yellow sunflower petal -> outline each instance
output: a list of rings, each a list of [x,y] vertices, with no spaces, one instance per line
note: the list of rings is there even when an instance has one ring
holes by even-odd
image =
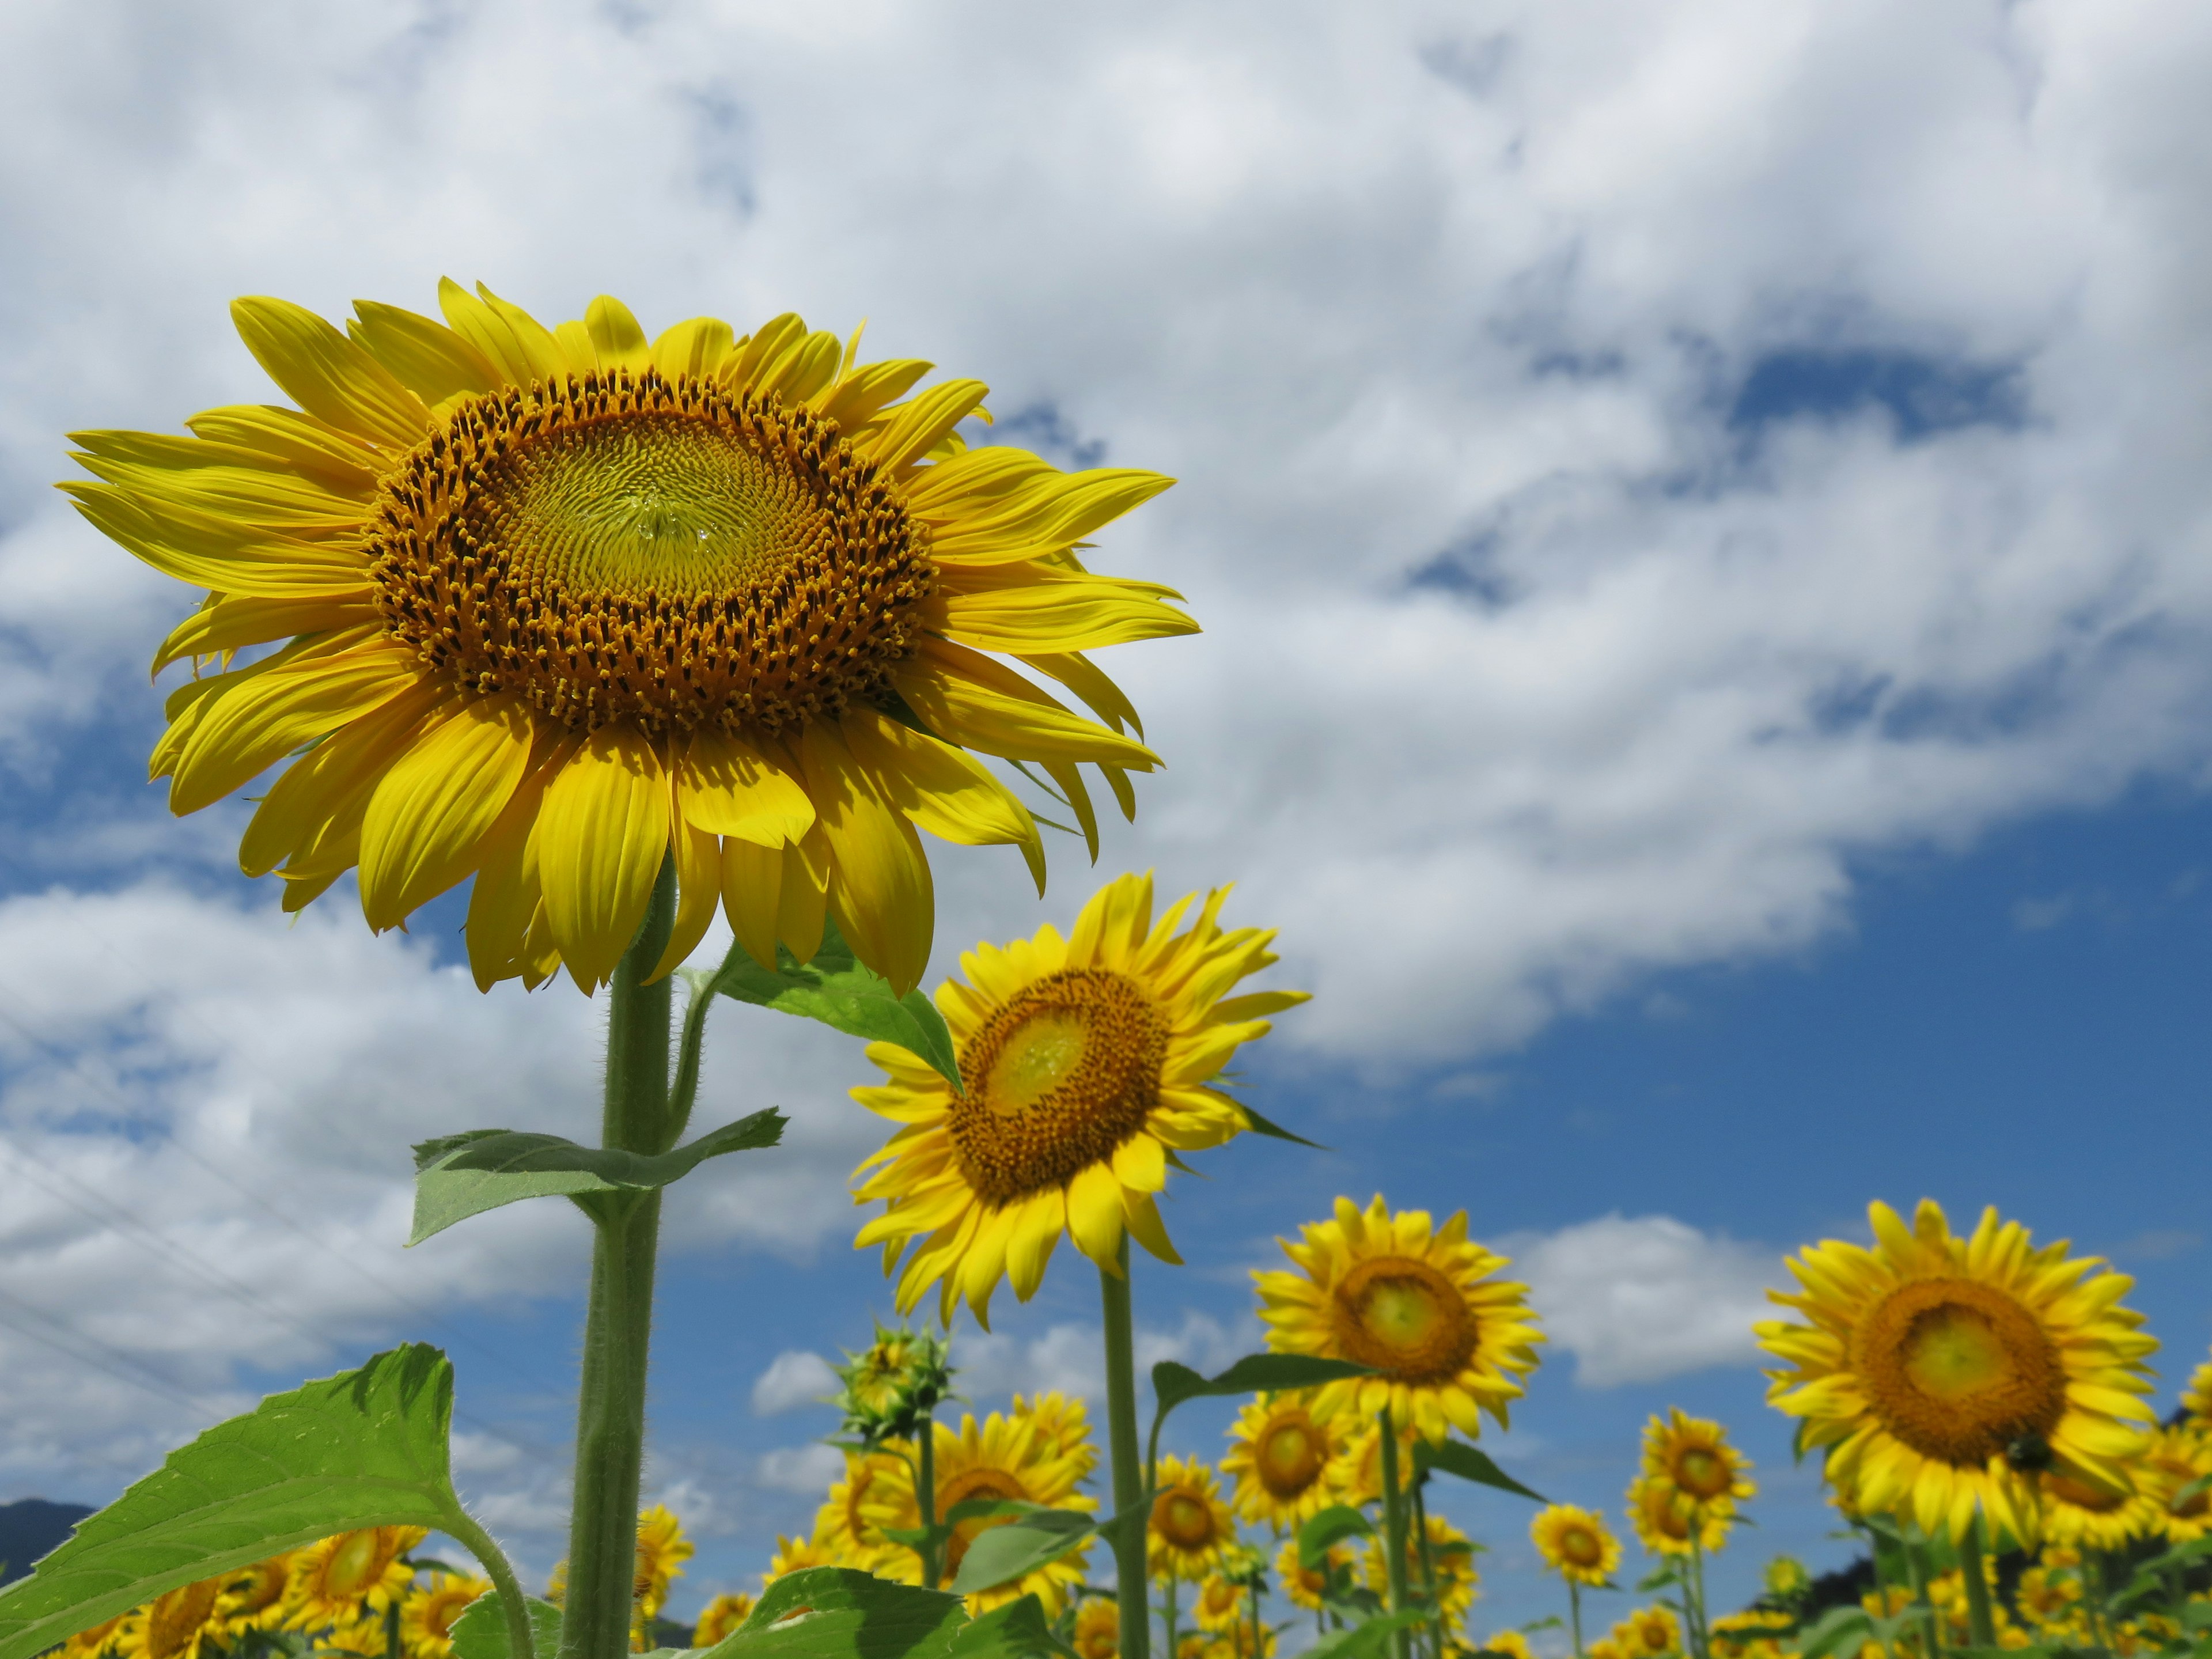
[[[665,775],[651,744],[630,729],[609,725],[588,737],[547,787],[536,836],[547,924],[572,976],[587,994],[608,980],[641,921],[669,843]]]

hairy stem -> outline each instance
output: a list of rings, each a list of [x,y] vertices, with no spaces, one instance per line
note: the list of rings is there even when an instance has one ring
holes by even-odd
[[[1145,1498],[1146,1473],[1141,1465],[1136,1403],[1128,1243],[1124,1234],[1114,1271],[1101,1267],[1102,1308],[1106,1364],[1107,1407],[1114,1511],[1125,1518]],[[1147,1528],[1143,1517],[1117,1531],[1115,1541],[1120,1631],[1119,1659],[1149,1659],[1150,1621],[1146,1570]]]
[[[927,1535],[937,1526],[933,1417],[925,1413],[918,1422],[919,1463],[916,1488],[924,1540],[920,1550],[925,1589],[939,1589],[940,1563],[945,1557],[938,1542]]]
[[[660,1204],[657,1193],[600,1196],[588,1210],[595,1224],[593,1263],[583,1345],[568,1578],[560,1648],[561,1659],[616,1659],[629,1651],[639,1492],[643,1451],[647,1374]],[[676,890],[672,862],[664,862],[643,924],[617,969],[611,988],[602,1145],[653,1156],[672,1142],[669,1069],[672,1014],[669,979],[642,984],[664,951],[672,927]]]
[[[1398,1613],[1408,1605],[1408,1589],[1407,1569],[1407,1520],[1399,1468],[1399,1445],[1388,1405],[1378,1414],[1385,1526],[1386,1568],[1390,1611]],[[1393,1638],[1397,1659],[1412,1659],[1412,1638],[1408,1631],[1401,1628]]]
[[[489,1533],[463,1510],[456,1509],[445,1520],[442,1529],[470,1550],[493,1583],[507,1629],[511,1659],[534,1659],[534,1642],[527,1601],[510,1560]]]

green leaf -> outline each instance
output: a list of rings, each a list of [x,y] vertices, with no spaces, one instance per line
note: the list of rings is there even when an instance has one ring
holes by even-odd
[[[427,1141],[414,1148],[417,1170],[411,1246],[470,1216],[531,1197],[566,1196],[580,1200],[593,1194],[654,1190],[681,1178],[708,1158],[778,1145],[786,1121],[779,1110],[769,1108],[659,1156],[580,1146],[556,1135],[497,1129],[476,1130]]]
[[[1382,1652],[1389,1638],[1398,1632],[1424,1623],[1428,1616],[1425,1608],[1406,1608],[1398,1612],[1381,1614],[1350,1629],[1326,1635],[1305,1649],[1304,1659],[1367,1659]]]
[[[0,1594],[0,1659],[24,1659],[172,1589],[240,1567],[339,1532],[376,1525],[416,1525],[441,1530],[465,1516],[451,1485],[448,1459],[453,1371],[442,1352],[412,1343],[376,1356],[362,1367],[267,1399],[253,1412],[217,1425],[167,1457],[161,1468],[76,1526],[73,1535]]]
[[[1649,1594],[1680,1582],[1680,1577],[1676,1569],[1670,1564],[1663,1563],[1655,1568],[1638,1582],[1636,1588],[1639,1593]]]
[[[1325,1507],[1300,1526],[1297,1535],[1301,1568],[1310,1571],[1322,1570],[1330,1548],[1343,1539],[1357,1535],[1374,1536],[1374,1527],[1358,1509],[1342,1504]]]
[[[787,1574],[769,1586],[743,1626],[706,1652],[714,1659],[942,1659],[965,1620],[958,1596],[894,1583],[852,1569],[823,1566]]]
[[[1824,1659],[1826,1656],[1847,1644],[1854,1650],[1871,1638],[1872,1620],[1862,1608],[1847,1605],[1832,1607],[1816,1622],[1798,1632],[1801,1659]]]
[[[498,1591],[486,1592],[468,1604],[450,1628],[453,1659],[511,1659],[507,1618]],[[537,1659],[552,1659],[558,1649],[562,1612],[556,1604],[534,1597],[526,1597]]]
[[[1152,1373],[1157,1412],[1161,1417],[1188,1399],[1304,1389],[1340,1379],[1373,1375],[1371,1368],[1352,1362],[1304,1354],[1264,1352],[1244,1356],[1216,1376],[1208,1378],[1172,1360],[1155,1364]]]
[[[1097,1516],[1072,1510],[1036,1508],[1018,1519],[984,1529],[969,1540],[951,1588],[956,1594],[964,1595],[1011,1582],[1081,1547],[1097,1529]]]
[[[909,1049],[947,1079],[957,1093],[962,1090],[955,1048],[945,1023],[927,996],[917,989],[896,997],[889,982],[860,963],[832,921],[826,921],[821,946],[804,966],[782,945],[778,946],[778,970],[772,973],[760,966],[741,946],[734,945],[720,967],[711,975],[696,975],[695,983],[721,995],[797,1017],[812,1019],[864,1040],[889,1042]]]
[[[1060,1659],[1078,1659],[1074,1650],[1054,1635],[1046,1620],[1039,1598],[1031,1592],[970,1621],[954,1634],[947,1659],[1046,1659],[1046,1656],[1058,1656]]]
[[[1316,1150],[1328,1151],[1332,1149],[1283,1128],[1241,1100],[1232,1100],[1236,1109],[1246,1120],[1250,1131],[1267,1137],[1278,1139]]]
[[[1416,1479],[1431,1468],[1479,1484],[1521,1495],[1540,1503],[1549,1501],[1503,1472],[1487,1455],[1469,1443],[1449,1440],[1438,1446],[1419,1439],[1414,1445],[1413,1461]]]

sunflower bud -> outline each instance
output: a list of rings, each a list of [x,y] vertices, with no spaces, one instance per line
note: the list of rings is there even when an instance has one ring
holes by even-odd
[[[836,1369],[842,1386],[834,1401],[842,1413],[840,1432],[872,1449],[891,1440],[911,1439],[950,1393],[954,1371],[949,1364],[949,1342],[929,1333],[878,1324],[872,1346],[857,1353],[847,1352],[848,1364]]]

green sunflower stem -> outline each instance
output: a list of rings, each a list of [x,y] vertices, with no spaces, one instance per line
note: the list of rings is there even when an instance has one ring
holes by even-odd
[[[1179,1580],[1171,1570],[1166,1577],[1163,1611],[1165,1649],[1170,1659],[1173,1659],[1179,1644]]]
[[[919,1455],[916,1489],[924,1540],[919,1548],[924,1587],[933,1590],[939,1588],[941,1556],[938,1544],[930,1537],[937,1524],[933,1417],[924,1413],[918,1424]]]
[[[1146,1488],[1138,1428],[1128,1240],[1123,1234],[1114,1269],[1101,1268],[1102,1309],[1106,1366],[1107,1407],[1114,1512],[1126,1518],[1144,1499]],[[1119,1528],[1115,1535],[1119,1625],[1119,1659],[1149,1659],[1150,1628],[1146,1566],[1147,1525]],[[1170,1613],[1169,1654],[1172,1659],[1173,1644]]]
[[[1710,1640],[1705,1621],[1705,1588],[1701,1533],[1705,1518],[1700,1511],[1692,1514],[1690,1540],[1692,1569],[1689,1583],[1686,1585],[1685,1607],[1687,1638],[1695,1659],[1710,1659]]]
[[[1398,1443],[1389,1409],[1386,1404],[1378,1413],[1385,1522],[1386,1568],[1390,1611],[1398,1612],[1407,1607],[1409,1599],[1407,1568],[1407,1529],[1405,1501],[1401,1484]],[[1398,1659],[1412,1659],[1413,1645],[1410,1632],[1401,1629],[1395,1633],[1394,1646]]]
[[[443,1528],[471,1552],[493,1583],[507,1630],[510,1656],[514,1659],[536,1659],[527,1601],[510,1560],[490,1534],[471,1517],[459,1509],[443,1522]]]
[[[568,1576],[559,1651],[562,1659],[618,1659],[630,1650],[639,1494],[643,1453],[647,1373],[660,1207],[659,1192],[601,1195],[590,1210],[596,1228],[582,1355]],[[610,990],[602,1145],[653,1156],[665,1151],[676,1133],[670,1121],[670,1062],[673,1021],[670,976],[646,985],[672,932],[676,886],[672,861],[665,861],[638,933],[616,969]]]
[[[1945,1650],[1942,1629],[1942,1620],[1935,1609],[1929,1593],[1929,1576],[1924,1547],[1915,1534],[1905,1544],[1905,1556],[1916,1603],[1921,1608],[1927,1651],[1936,1659],[1940,1659]]]
[[[1988,1586],[1984,1577],[1984,1523],[1978,1511],[1958,1542],[1960,1565],[1967,1603],[1970,1636],[1974,1646],[1992,1649],[1997,1644]]]
[[[1425,1509],[1425,1491],[1427,1478],[1422,1474],[1414,1480],[1410,1489],[1413,1535],[1421,1571],[1423,1593],[1435,1609],[1435,1621],[1429,1632],[1428,1646],[1435,1659],[1441,1659],[1443,1649],[1442,1594],[1437,1583]]]
[[[1580,1586],[1575,1579],[1571,1577],[1566,1580],[1570,1594],[1571,1613],[1571,1628],[1576,1659],[1584,1659],[1584,1650],[1580,1601]]]

